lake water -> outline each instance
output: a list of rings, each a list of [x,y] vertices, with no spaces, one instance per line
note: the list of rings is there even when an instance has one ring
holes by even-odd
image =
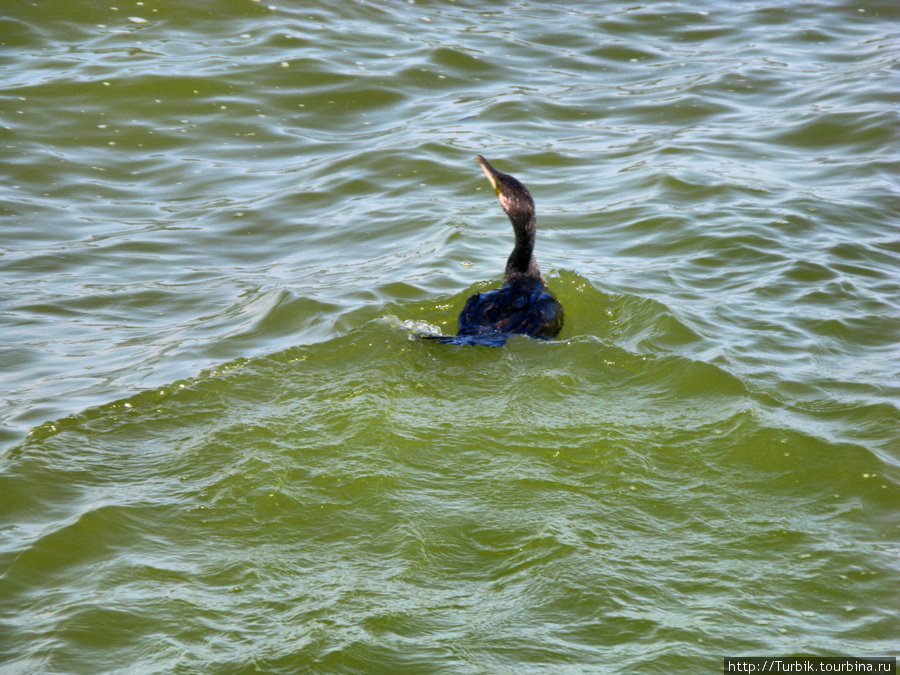
[[[272,1],[74,3],[14,2],[0,13],[0,669],[4,673],[716,673],[725,655],[885,655],[900,653],[900,5],[894,0],[794,2],[384,2],[302,3]],[[497,285],[512,244],[511,227],[475,161],[476,153],[525,182],[538,204],[538,262],[567,315],[559,340],[512,339],[504,348],[458,347],[415,340],[417,330],[452,331],[466,297]]]

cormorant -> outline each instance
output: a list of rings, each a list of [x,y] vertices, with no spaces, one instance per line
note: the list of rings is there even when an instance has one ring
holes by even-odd
[[[502,207],[511,221],[515,235],[515,245],[506,265],[505,280],[502,287],[471,296],[459,314],[457,336],[425,336],[445,343],[502,346],[511,334],[523,334],[542,339],[554,338],[563,326],[563,307],[548,291],[533,254],[536,226],[534,201],[526,187],[513,176],[499,172],[480,154],[476,159],[495,191]]]

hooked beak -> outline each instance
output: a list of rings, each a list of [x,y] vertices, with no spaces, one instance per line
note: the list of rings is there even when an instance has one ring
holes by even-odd
[[[495,192],[499,195],[499,182],[497,178],[498,173],[483,156],[479,155],[475,158],[481,167],[484,173],[490,182]]]

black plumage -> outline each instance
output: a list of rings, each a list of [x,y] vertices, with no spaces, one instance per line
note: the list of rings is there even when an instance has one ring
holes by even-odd
[[[499,172],[479,155],[476,159],[492,185],[504,210],[511,221],[515,235],[515,245],[507,261],[504,284],[499,288],[474,295],[469,298],[459,316],[457,336],[426,336],[441,342],[457,344],[477,344],[491,346],[502,346],[510,334],[524,334],[535,338],[548,339],[558,335],[563,325],[563,307],[549,292],[533,254],[536,230],[536,223],[534,202],[527,188],[513,176]]]

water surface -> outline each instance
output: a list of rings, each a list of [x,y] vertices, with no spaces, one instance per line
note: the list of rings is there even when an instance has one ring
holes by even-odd
[[[337,7],[234,1],[188,5],[149,1],[123,4],[21,3],[0,16],[0,226],[0,664],[4,673],[501,672],[719,672],[722,656],[751,654],[896,655],[900,628],[900,336],[897,7],[893,2],[745,3],[587,3],[354,2]],[[502,349],[449,347],[410,339],[422,326],[451,332],[466,297],[499,283],[512,232],[473,157],[478,153],[526,183],[538,203],[538,261],[568,320],[555,342],[515,338]]]

